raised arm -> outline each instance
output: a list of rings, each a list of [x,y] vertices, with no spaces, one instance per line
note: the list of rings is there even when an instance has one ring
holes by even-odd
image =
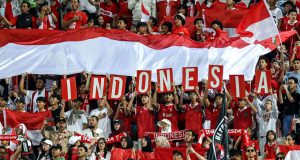
[[[204,88],[203,89],[204,95],[203,100],[204,104],[206,107],[210,106],[210,101],[208,99],[208,94],[207,81],[205,80],[203,80]]]
[[[291,94],[290,95],[290,91],[288,89],[288,85],[286,84],[284,84],[283,87],[285,89],[287,97],[290,103],[296,102],[295,101]]]
[[[157,102],[157,96],[158,86],[156,82],[155,87],[155,89],[152,100],[152,104],[157,110],[159,108],[159,104]]]
[[[257,113],[257,109],[249,99],[248,97],[243,98],[245,99],[245,100],[251,108],[254,113]]]
[[[173,83],[172,86],[174,90],[173,94],[174,93],[175,106],[178,106],[179,104],[179,100],[176,88],[175,83]]]
[[[133,110],[133,103],[135,98],[137,94],[136,91],[134,91],[132,96],[129,102],[127,107],[129,110]]]
[[[25,78],[26,76],[27,75],[23,74],[20,80],[19,87],[20,92],[24,94],[25,96],[26,94],[26,90],[24,88]]]
[[[61,100],[61,108],[60,117],[65,117],[65,100]]]
[[[93,0],[88,0],[90,4],[96,7],[100,7],[100,2],[96,2]]]

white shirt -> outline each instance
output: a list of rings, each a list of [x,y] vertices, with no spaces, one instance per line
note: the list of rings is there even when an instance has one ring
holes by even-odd
[[[38,111],[36,100],[38,97],[46,97],[45,94],[45,88],[41,91],[36,90],[34,91],[30,90],[26,90],[26,97],[30,100],[29,104],[32,102],[33,102],[33,111],[30,112],[34,113]],[[50,92],[48,92],[48,97],[50,96]],[[33,96],[33,100],[32,100],[32,96]],[[32,95],[34,94],[34,96]]]
[[[103,132],[104,133],[104,137],[107,138],[108,138],[108,137],[111,132],[111,124],[110,120],[108,116],[108,111],[107,107],[105,107],[101,110],[98,109],[100,108],[95,109],[91,111],[90,116],[96,115],[94,116],[99,116],[99,114],[107,113],[106,114],[106,116],[104,118],[100,119],[99,118],[98,126]]]
[[[94,132],[94,135],[91,129],[86,129],[82,132],[83,134],[84,135],[90,138],[95,138],[99,139],[100,138],[104,138],[104,135],[102,130],[98,127]]]
[[[283,16],[282,11],[278,8],[273,9],[275,10],[270,10],[272,16],[274,20],[276,25],[278,25],[278,20],[283,18]]]
[[[83,124],[87,124],[87,116],[85,114],[81,114],[79,118],[77,120],[74,116],[73,121],[74,122],[70,125],[68,122],[69,116],[70,118],[71,113],[73,110],[73,109],[66,112],[65,113],[65,117],[67,120],[67,130],[69,131],[76,132],[81,134],[83,130]]]
[[[257,113],[257,119],[259,126],[259,136],[261,137],[266,136],[267,131],[272,130],[275,132],[276,132],[276,122],[278,118],[278,111],[276,99],[274,95],[269,95],[269,96],[263,99],[262,101],[257,98],[254,99],[253,103],[256,107],[258,112]],[[267,121],[265,120],[264,115],[266,112],[264,108],[263,107],[267,100],[271,100],[272,102],[272,110],[269,117]]]

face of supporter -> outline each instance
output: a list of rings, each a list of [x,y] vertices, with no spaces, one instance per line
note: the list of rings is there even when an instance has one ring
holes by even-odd
[[[178,26],[182,26],[182,22],[181,19],[180,19],[176,17],[174,21],[175,25]]]
[[[286,141],[287,139],[288,145],[295,145],[295,140],[293,140],[291,136],[287,136]]]
[[[291,10],[293,6],[289,5],[291,4],[287,4],[284,6],[284,10],[286,14],[287,13]]]
[[[78,150],[78,157],[85,157],[86,153],[84,148],[83,147],[79,147]]]
[[[184,8],[180,8],[178,12],[184,14],[182,15],[186,15],[186,10]]]
[[[20,7],[21,11],[21,13],[28,13],[29,9],[29,7],[27,3],[22,3]]]
[[[182,155],[181,155],[177,153],[176,152],[173,156],[173,160],[183,160],[183,159]]]
[[[161,147],[161,143],[160,143],[159,139],[155,139],[155,143],[156,147]]]
[[[55,6],[56,5],[56,1],[55,0],[51,0],[50,2],[50,6]]]
[[[133,92],[133,84],[129,84],[128,88],[129,90],[129,92]],[[125,27],[126,27],[126,26],[125,25]]]
[[[173,94],[172,93],[169,93],[165,94],[165,101],[168,102],[172,102],[174,98]]]
[[[6,23],[5,23],[4,19],[0,17],[0,28],[3,29],[4,28]]]
[[[124,137],[121,141],[121,144],[122,148],[127,148],[127,141]]]
[[[256,152],[254,148],[251,146],[252,147],[247,147],[246,154],[247,157],[250,158],[254,158],[256,156]]]
[[[141,26],[138,28],[138,32],[141,34],[146,34],[147,32],[147,27],[145,26]]]
[[[226,4],[229,5],[233,5],[234,3],[234,1],[232,0],[226,0]]]
[[[149,103],[149,97],[145,95],[143,95],[142,98],[142,104],[145,104]]]
[[[195,27],[196,25],[196,29],[200,30],[203,29],[203,25],[204,25],[202,21],[201,20],[197,20],[199,21],[196,21]]]
[[[266,69],[267,65],[267,63],[264,59],[260,59],[262,60],[259,60],[258,64],[259,70],[263,70]]]
[[[98,146],[100,150],[105,149],[105,141],[104,141],[101,139],[100,141],[99,139]]]
[[[300,68],[300,61],[297,60],[293,62],[293,66],[294,70],[299,70]]]
[[[91,127],[95,127],[99,124],[98,123],[95,117],[90,117],[89,120],[89,126]]]
[[[220,105],[222,105],[223,98],[219,96],[218,96],[215,98],[215,102],[217,106]]]
[[[5,159],[5,158],[7,154],[5,149],[1,148],[0,149],[0,157],[1,159]]]
[[[76,100],[74,101],[73,102],[73,108],[75,109],[79,109],[81,107],[82,103],[81,101]]]
[[[143,138],[141,142],[141,146],[144,147],[148,146],[147,145],[147,142],[145,138]]]
[[[296,88],[297,86],[298,85],[294,82],[295,81],[291,79],[289,80],[288,81],[288,85],[290,90],[292,90]]]
[[[135,26],[131,26],[130,29],[131,32],[136,33],[137,33],[137,30]]]
[[[55,157],[61,157],[59,156],[63,153],[62,152],[60,149],[56,149],[54,148],[50,151],[52,152],[52,156]]]
[[[75,142],[74,145],[74,146],[78,147],[81,143],[80,144],[80,140],[79,140]]]
[[[24,109],[25,105],[24,103],[17,102],[16,105],[16,109],[20,111],[22,111]]]
[[[161,122],[161,126],[164,131],[169,125],[167,123]]]
[[[212,28],[215,30],[220,29],[220,26],[217,24],[212,24]]]
[[[195,92],[191,92],[189,95],[190,100],[193,102],[195,102],[197,100],[197,96]]]
[[[73,11],[76,11],[79,7],[79,5],[78,0],[71,0],[71,6]]]
[[[272,64],[272,68],[276,69],[276,70],[280,68],[280,66],[278,62],[273,62]]]
[[[275,0],[267,0],[267,3],[271,6],[275,6],[277,1]]]
[[[100,25],[103,26],[104,24],[104,20],[102,16],[99,16],[97,20]]]
[[[36,82],[36,89],[40,89],[39,90],[44,88],[44,81],[40,79],[39,78]]]
[[[185,133],[185,142],[193,142],[193,137],[194,139],[192,132],[189,131]]]
[[[126,30],[126,25],[123,20],[118,20],[117,26],[119,28],[117,29]]]
[[[57,123],[57,127],[60,129],[65,129],[66,127],[66,122],[60,121],[62,122]]]
[[[274,140],[275,136],[272,132],[269,132],[269,134],[267,136],[269,140]]]
[[[266,107],[264,108],[268,111],[272,109],[272,103],[269,99],[268,101],[266,101],[264,106]]]
[[[246,104],[245,100],[241,99],[238,101],[238,104],[239,108],[243,108],[247,105]]]
[[[38,109],[42,109],[45,108],[46,103],[42,101],[37,101],[37,105]]]
[[[210,146],[210,142],[206,139],[203,144],[203,146],[202,144],[203,148],[209,148]]]
[[[48,7],[47,4],[45,7],[44,5],[41,9],[41,11],[45,11],[46,14],[49,14],[49,11],[47,7]]]
[[[114,129],[117,131],[120,130],[120,123],[115,123],[114,125]]]
[[[6,105],[6,101],[2,98],[0,98],[0,107],[5,107]]]
[[[167,26],[163,25],[161,29],[162,34],[168,34],[166,33],[170,32]]]
[[[105,101],[102,99],[101,99],[97,101],[99,107],[101,108],[105,107]]]
[[[49,147],[51,146],[45,143],[43,143],[42,147],[43,151],[49,151],[51,147]]]
[[[296,12],[292,12],[288,14],[290,15],[288,16],[291,21],[294,22],[297,18],[297,13]]]
[[[59,100],[55,97],[51,97],[50,100],[50,105],[55,105],[59,103]]]

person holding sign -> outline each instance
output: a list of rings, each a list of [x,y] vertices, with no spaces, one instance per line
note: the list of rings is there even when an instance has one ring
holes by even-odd
[[[153,104],[156,108],[158,112],[158,120],[167,119],[171,122],[172,126],[172,131],[177,131],[178,129],[178,109],[179,99],[177,95],[176,87],[175,87],[174,83],[172,84],[173,90],[173,94],[172,92],[168,92],[164,94],[164,96],[165,104],[161,104],[157,103],[157,92],[158,88],[157,86],[153,97]],[[175,100],[175,104],[174,105],[173,100]]]
[[[195,132],[201,131],[203,122],[202,123],[203,113],[203,108],[202,108],[204,105],[202,98],[200,96],[199,91],[199,87],[196,87],[194,91],[189,92],[189,98],[191,102],[188,104],[183,105],[183,99],[184,91],[182,90],[180,98],[180,104],[179,106],[186,112],[185,117],[185,128],[188,129],[192,130]]]
[[[135,91],[134,93],[127,107],[127,108],[136,113],[137,118],[138,132],[138,138],[140,139],[144,137],[146,131],[147,132],[154,132],[155,130],[155,120],[154,109],[151,103],[151,92],[150,92],[147,94],[143,94],[141,99],[142,103],[142,106],[138,106],[135,108],[133,108],[133,102],[137,94]]]

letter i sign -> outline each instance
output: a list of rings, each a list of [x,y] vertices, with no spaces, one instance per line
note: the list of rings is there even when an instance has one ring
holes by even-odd
[[[77,97],[77,92],[76,79],[75,77],[71,77],[66,79],[61,79],[61,85],[62,99],[67,100],[65,101],[76,99]]]

